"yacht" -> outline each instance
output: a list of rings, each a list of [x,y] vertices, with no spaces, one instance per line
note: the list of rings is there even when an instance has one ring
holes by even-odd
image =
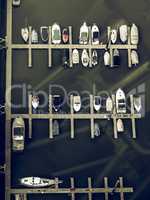
[[[97,137],[101,135],[100,128],[99,129],[99,124],[98,123],[94,123],[94,136],[98,136]]]
[[[141,97],[139,96],[134,96],[133,98],[133,102],[135,110],[139,113],[141,111],[142,105]]]
[[[130,36],[131,40],[131,44],[136,45],[138,44],[139,40],[139,34],[138,27],[134,24],[132,24],[131,29],[131,35]]]
[[[89,57],[88,53],[86,49],[85,48],[82,52],[81,58],[82,64],[85,68],[86,67],[89,65]]]
[[[13,6],[20,6],[21,0],[13,0],[12,3]]]
[[[117,119],[117,132],[124,132],[124,127],[123,120],[121,119]]]
[[[120,64],[120,57],[119,50],[118,49],[114,49],[113,52],[113,66],[119,66]]]
[[[73,107],[75,112],[79,112],[81,108],[81,98],[78,94],[78,96],[73,96]]]
[[[128,36],[128,29],[127,25],[121,25],[119,29],[120,37],[121,42],[123,43],[127,42]]]
[[[38,187],[42,187],[55,186],[57,184],[55,180],[54,179],[50,179],[37,177],[23,177],[25,178],[21,178],[20,181],[21,185],[23,185],[27,187],[36,187],[34,188]],[[60,184],[63,182],[60,180],[57,182]]]
[[[69,40],[69,32],[68,28],[64,28],[62,32],[62,40],[64,44],[67,44]]]
[[[34,29],[33,28],[31,35],[31,42],[34,43],[38,43],[38,34],[36,30]]]
[[[24,146],[25,132],[25,123],[23,118],[22,117],[18,117],[14,119],[12,126],[12,145],[13,151],[22,151],[24,150]]]
[[[22,28],[21,31],[21,35],[25,43],[26,42],[27,42],[29,38],[29,31],[27,27],[26,28]]]
[[[111,112],[113,109],[113,101],[111,97],[109,95],[106,100],[106,110],[107,112]]]
[[[61,42],[61,29],[59,24],[55,23],[52,25],[52,43],[55,44],[60,44]]]
[[[133,65],[137,66],[135,65],[139,64],[139,58],[138,54],[136,50],[132,50],[131,53],[131,61],[132,65]]]
[[[73,64],[79,64],[79,51],[77,49],[73,49],[72,54],[72,60]]]
[[[111,41],[113,44],[116,43],[117,39],[117,30],[116,29],[112,29],[110,37]]]
[[[116,109],[117,113],[126,113],[126,99],[125,94],[123,90],[119,88],[116,92]]]
[[[95,24],[94,23],[91,30],[92,38],[92,44],[95,45],[99,44],[99,29],[97,25]]]
[[[44,26],[40,27],[40,35],[43,42],[48,42],[49,36],[49,27],[47,26]]]
[[[93,50],[92,55],[92,65],[95,66],[98,64],[98,55],[96,50]]]
[[[110,66],[110,54],[107,50],[104,54],[104,65],[106,66]]]
[[[79,42],[81,44],[87,44],[89,40],[89,29],[85,21],[82,26],[80,28]]]
[[[94,100],[93,104],[95,111],[97,111],[98,112],[101,108],[102,104],[101,106],[101,97],[99,96],[94,96],[93,102]]]
[[[60,133],[60,129],[58,120],[54,120],[53,123],[52,128],[53,136],[58,136]]]

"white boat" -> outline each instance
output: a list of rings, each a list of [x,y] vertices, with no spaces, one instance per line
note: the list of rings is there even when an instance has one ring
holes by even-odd
[[[95,66],[98,64],[98,55],[96,50],[95,49],[92,53],[92,65]]]
[[[123,90],[119,88],[116,92],[116,109],[117,113],[126,113],[126,99],[125,94]]]
[[[81,58],[82,64],[85,68],[86,67],[89,65],[89,57],[88,53],[86,49],[85,48],[82,52]]]
[[[119,29],[120,36],[120,40],[124,43],[127,42],[128,36],[128,29],[127,25],[121,25]]]
[[[29,32],[28,28],[22,28],[21,31],[21,35],[24,41],[27,42],[29,38]]]
[[[93,104],[95,111],[97,111],[98,112],[101,108],[102,104],[101,106],[101,97],[99,96],[95,96],[94,95]]]
[[[91,31],[92,37],[92,44],[95,45],[99,44],[99,29],[97,25],[95,24],[93,24],[92,27]]]
[[[140,112],[141,108],[142,108],[142,104],[141,97],[139,96],[134,96],[133,98],[133,102],[135,110],[138,112]]]
[[[105,66],[109,66],[110,64],[110,54],[107,50],[104,54],[104,64]]]
[[[12,3],[13,6],[20,6],[21,0],[13,0]]]
[[[24,194],[15,194],[15,200],[25,200],[25,198]]]
[[[49,38],[49,30],[48,26],[44,26],[40,27],[40,35],[43,42],[47,42]]]
[[[113,101],[111,97],[109,97],[111,96],[107,97],[106,102],[106,110],[107,112],[111,112],[113,108]]]
[[[131,35],[130,36],[131,40],[131,44],[136,45],[138,44],[139,40],[139,34],[138,27],[134,24],[132,24],[131,29]]]
[[[77,49],[73,49],[72,54],[72,60],[73,64],[79,64],[79,51]]]
[[[59,24],[55,23],[52,25],[52,43],[55,44],[60,44],[61,42],[61,29]]]
[[[112,44],[116,43],[117,39],[117,30],[116,29],[112,29],[110,38],[112,43],[114,43]]]
[[[120,57],[119,50],[118,49],[114,49],[113,52],[113,66],[119,66],[120,64]]]
[[[97,137],[101,135],[100,129],[98,123],[94,123],[94,136],[98,136]]]
[[[79,112],[81,108],[81,98],[78,94],[78,96],[73,96],[73,108],[75,112]]]
[[[52,129],[53,135],[54,136],[58,136],[60,133],[60,129],[58,120],[54,120],[53,123],[53,127],[52,125],[53,131]]]
[[[35,95],[33,96],[32,97],[32,106],[35,110],[36,109],[39,107],[39,97]]]
[[[82,26],[80,28],[79,42],[81,44],[87,44],[89,40],[89,29],[85,21]]]
[[[135,65],[139,64],[139,58],[138,54],[136,50],[132,50],[131,53],[131,61],[132,65],[133,65],[137,66]]]
[[[34,29],[33,28],[31,35],[31,42],[34,43],[38,43],[38,34],[36,30]]]
[[[27,187],[43,187],[54,186],[56,184],[56,180],[55,179],[51,179],[36,177],[23,177],[25,178],[21,178],[20,181],[21,185],[23,185]],[[58,184],[60,184],[63,182],[60,180],[59,179]]]
[[[24,146],[25,130],[25,123],[23,118],[22,117],[18,117],[14,119],[12,126],[12,145],[13,151],[22,151],[24,150]]]
[[[124,132],[124,127],[123,120],[121,119],[117,119],[117,132]]]

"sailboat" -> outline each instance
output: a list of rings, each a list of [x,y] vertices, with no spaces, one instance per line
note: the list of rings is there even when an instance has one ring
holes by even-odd
[[[73,49],[72,54],[72,60],[73,64],[79,64],[79,51],[77,49]]]
[[[55,44],[60,44],[61,42],[61,32],[60,25],[56,23],[55,22],[52,26],[52,43]]]
[[[89,65],[89,57],[88,53],[86,49],[85,48],[82,52],[81,59],[83,66],[86,67]]]
[[[121,119],[117,119],[117,131],[120,132],[124,132],[124,127],[123,120]]]
[[[99,29],[97,25],[95,24],[93,24],[92,27],[91,31],[92,37],[92,44],[96,45],[99,44]]]
[[[95,96],[94,95],[93,104],[95,111],[97,111],[98,112],[101,108],[102,104],[101,106],[101,97],[99,96]]]
[[[131,35],[130,36],[131,40],[131,44],[136,45],[138,44],[139,40],[139,34],[138,27],[134,24],[132,24],[131,29]]]
[[[120,39],[122,42],[123,43],[127,42],[128,36],[128,29],[127,25],[121,25],[119,29],[120,37]]]
[[[139,58],[138,54],[136,50],[132,50],[131,53],[131,61],[132,65],[133,65],[137,66],[135,65],[139,64]]]
[[[113,101],[111,97],[109,95],[106,100],[106,110],[107,112],[111,112],[113,108]]]
[[[142,103],[141,98],[140,96],[134,96],[133,101],[134,107],[137,112],[141,112],[140,111],[142,107]]]
[[[124,91],[120,88],[116,91],[116,109],[117,113],[126,113],[126,99]]]
[[[73,107],[75,111],[75,112],[79,112],[81,108],[81,98],[78,94],[77,96],[73,96]]]
[[[41,26],[40,29],[40,35],[43,42],[47,42],[49,38],[49,30],[48,26]]]
[[[29,38],[29,31],[27,27],[26,28],[22,28],[21,31],[21,35],[25,43],[26,42],[27,42]]]
[[[98,55],[96,50],[93,50],[92,55],[92,65],[95,66],[98,64]]]
[[[109,66],[110,64],[110,54],[107,50],[104,54],[104,64],[105,66]]]
[[[111,37],[111,41],[113,44],[116,43],[117,39],[117,30],[116,29],[112,29],[110,39]]]
[[[79,42],[81,44],[87,44],[89,39],[89,29],[85,21],[82,26],[80,28]]]

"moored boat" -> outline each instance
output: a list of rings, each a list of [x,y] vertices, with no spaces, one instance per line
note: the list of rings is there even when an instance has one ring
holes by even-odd
[[[102,104],[101,106],[101,97],[99,96],[94,96],[93,99],[94,97],[93,101],[93,105],[96,112],[97,111],[98,112],[101,108]]]
[[[119,50],[118,49],[114,49],[113,52],[113,66],[119,66],[120,64],[120,57]]]
[[[117,131],[120,132],[124,132],[124,127],[123,120],[121,119],[117,119]]]
[[[116,92],[116,109],[117,113],[126,113],[126,97],[124,92],[120,87]]]
[[[131,53],[131,61],[132,65],[133,65],[137,66],[135,65],[139,64],[139,58],[138,54],[136,50],[132,50]]]
[[[130,38],[131,40],[131,44],[136,45],[139,43],[139,34],[138,27],[134,24],[132,24],[131,29],[131,33]]]
[[[135,107],[136,112],[140,112],[142,107],[142,101],[140,96],[134,96],[133,99],[134,109]]]
[[[113,101],[111,97],[109,95],[106,100],[106,111],[108,112],[112,112],[113,106]]]
[[[53,136],[58,136],[60,133],[60,128],[58,120],[55,120],[54,119],[52,128]]]
[[[104,54],[104,64],[105,66],[109,66],[110,64],[110,54],[107,50]]]
[[[85,48],[82,52],[81,58],[82,64],[85,68],[86,67],[89,65],[89,57],[88,53],[86,49]]]
[[[38,43],[38,34],[36,30],[34,29],[33,28],[31,35],[31,42],[34,43]]]
[[[119,29],[120,36],[120,40],[124,43],[127,42],[128,36],[128,29],[127,25],[121,25]]]
[[[26,42],[27,42],[29,38],[29,31],[27,27],[23,28],[21,30],[21,35],[25,43]]]
[[[49,30],[48,26],[44,26],[40,27],[40,35],[43,42],[47,42],[49,38]]]
[[[98,55],[96,50],[93,50],[92,55],[92,65],[95,66],[98,64]]]
[[[79,51],[77,49],[73,49],[72,54],[72,60],[73,64],[79,64]]]
[[[99,44],[99,29],[97,25],[95,24],[93,24],[92,27],[91,31],[92,37],[92,44],[96,45]]]
[[[80,28],[79,42],[81,44],[87,44],[89,40],[89,29],[85,21],[82,26]]]
[[[35,95],[33,95],[32,98],[32,105],[33,109],[37,109],[39,105],[39,97]]]
[[[75,112],[79,112],[81,108],[81,98],[78,94],[77,96],[73,96],[73,108]]]
[[[60,44],[61,42],[61,29],[59,24],[55,23],[52,25],[52,43],[55,44]]]
[[[116,43],[117,39],[117,30],[116,29],[112,29],[110,37],[111,41],[113,44]]]
[[[69,39],[69,32],[68,28],[64,28],[62,32],[62,40],[64,44],[68,43]]]
[[[98,123],[94,123],[94,136],[98,136],[97,137],[101,135],[101,133],[100,128]]]

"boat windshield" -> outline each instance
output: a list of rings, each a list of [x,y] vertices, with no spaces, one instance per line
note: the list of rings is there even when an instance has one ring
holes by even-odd
[[[96,97],[95,100],[95,105],[100,105],[101,103],[101,98],[100,97]]]
[[[126,103],[124,99],[121,99],[117,101],[119,102],[117,103],[121,104],[125,104]]]
[[[98,32],[94,32],[93,34],[93,38],[96,39],[98,39],[99,35],[99,33]]]
[[[54,30],[53,40],[60,40],[60,34],[59,30]]]
[[[16,127],[18,128],[14,128],[14,135],[16,136],[20,136],[24,135],[24,128],[22,127]]]

